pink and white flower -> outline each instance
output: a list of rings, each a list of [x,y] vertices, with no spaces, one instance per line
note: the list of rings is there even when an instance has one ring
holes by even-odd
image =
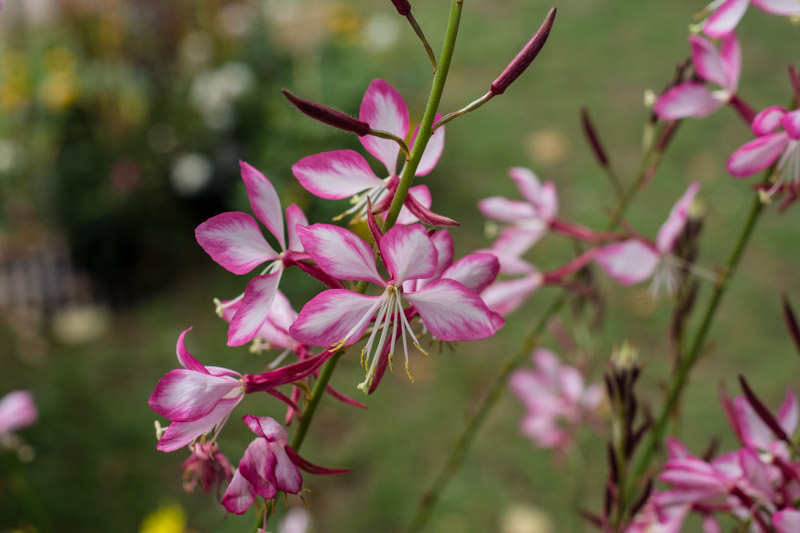
[[[638,237],[598,248],[594,259],[608,275],[623,285],[634,285],[652,277],[650,292],[657,295],[662,292],[673,293],[677,290],[680,281],[679,268],[685,266],[683,261],[671,255],[676,242],[683,231],[689,216],[689,211],[700,186],[695,181],[673,207],[667,220],[661,227],[654,243]]]
[[[779,106],[773,106],[765,109],[756,116],[751,127],[757,138],[747,143],[735,151],[727,161],[727,171],[735,177],[747,177],[766,169],[777,161],[776,170],[777,179],[774,185],[765,193],[768,198],[780,191],[788,190],[796,195],[800,190],[800,109],[790,112]]]
[[[723,403],[734,431],[745,446],[751,450],[768,453],[770,457],[776,456],[786,460],[790,460],[790,454],[785,442],[777,439],[774,433],[756,412],[745,396],[739,396],[734,398],[731,404],[727,404],[727,399],[723,399]],[[792,390],[787,390],[786,396],[778,411],[775,421],[790,439],[794,435],[800,424],[800,409],[797,398]]]
[[[397,183],[397,161],[400,148],[394,141],[369,135],[358,137],[364,148],[384,165],[388,177],[382,179],[375,175],[367,161],[359,153],[352,150],[339,150],[311,155],[300,160],[292,168],[294,174],[303,187],[316,196],[333,200],[350,198],[353,205],[341,216],[354,215],[361,217],[365,216],[368,199],[374,206],[389,198],[391,186]],[[409,114],[406,104],[400,94],[386,81],[377,78],[370,85],[361,103],[359,119],[369,124],[372,129],[387,131],[402,139],[407,139],[409,131]],[[401,211],[398,222],[402,224],[412,223],[431,206],[431,195],[426,185],[410,188],[405,207]],[[438,128],[431,137],[416,172],[415,176],[425,176],[434,169],[444,148],[444,128]],[[418,134],[418,127],[411,139],[411,147]]]
[[[241,162],[242,178],[245,184],[253,211],[278,242],[280,252],[276,252],[266,241],[256,221],[250,215],[240,212],[228,212],[217,215],[200,224],[196,230],[197,241],[216,262],[234,274],[247,274],[257,266],[267,263],[266,268],[249,282],[244,294],[227,303],[242,302],[230,321],[228,333],[228,346],[238,346],[251,341],[266,321],[282,275],[284,268],[304,255],[295,227],[307,225],[307,220],[300,208],[293,204],[286,208],[286,225],[288,229],[288,248],[286,244],[280,201],[274,188],[266,176],[245,162]]]
[[[693,61],[697,74],[703,82],[693,81],[684,82],[670,89],[658,99],[653,110],[658,117],[664,120],[673,120],[691,117],[702,117],[710,114],[731,101],[736,96],[741,68],[741,51],[738,40],[732,32],[722,37],[721,46],[719,50],[709,40],[697,35],[689,35]],[[709,90],[705,82],[721,87],[717,90]]]
[[[300,469],[316,474],[342,474],[350,470],[336,470],[323,468],[308,462],[291,449],[288,445],[288,436],[284,428],[272,418],[245,415],[243,419],[248,428],[258,436],[249,444],[223,497],[222,504],[230,513],[243,514],[253,503],[258,495],[266,500],[273,499],[279,491],[291,494],[298,494],[302,488],[302,477]]]
[[[183,487],[186,492],[192,492],[199,484],[205,492],[209,492],[213,486],[219,488],[222,483],[229,482],[233,474],[233,469],[229,461],[220,451],[218,445],[214,442],[197,443],[190,446],[192,454],[183,464]]]
[[[373,327],[362,353],[363,365],[368,368],[365,381],[358,387],[365,391],[375,374],[379,359],[385,364],[394,350],[398,337],[402,338],[406,367],[408,371],[408,334],[415,346],[421,350],[406,314],[412,312],[403,308],[404,299],[410,303],[428,331],[441,340],[449,341],[482,339],[493,335],[496,329],[490,312],[479,296],[459,282],[449,279],[439,279],[414,292],[403,292],[404,282],[428,278],[436,274],[438,263],[437,249],[422,226],[395,226],[379,239],[380,256],[391,278],[386,282],[378,272],[371,246],[350,231],[331,225],[317,224],[298,229],[298,233],[307,251],[325,272],[336,278],[372,282],[384,288],[380,296],[370,296],[343,289],[333,289],[322,292],[304,306],[289,332],[295,339],[311,345],[339,347],[353,344],[359,341],[374,318]],[[393,324],[392,335],[387,337]]]
[[[7,439],[14,431],[33,425],[36,421],[38,417],[38,411],[33,400],[33,396],[29,391],[17,390],[6,394],[0,401],[0,442]]]
[[[184,343],[185,337],[190,329],[186,329],[179,337],[176,348],[179,363],[184,368],[170,371],[160,380],[148,401],[149,407],[172,422],[159,437],[157,449],[166,452],[174,451],[187,445],[204,435],[211,435],[207,442],[213,442],[227,420],[234,407],[243,399],[245,392],[241,374],[225,368],[215,367],[206,367],[197,361],[187,350]]]
[[[710,37],[724,37],[735,29],[750,4],[768,13],[786,17],[796,16],[800,15],[800,4],[794,0],[713,0],[706,9],[715,11],[704,23],[703,32]]]
[[[794,533],[800,531],[800,510],[794,509],[784,509],[773,514],[772,521],[777,533]]]
[[[539,349],[534,352],[532,358],[536,368],[532,370],[526,369],[515,371],[509,379],[509,387],[526,407],[526,414],[521,423],[521,433],[532,439],[537,446],[544,448],[558,448],[563,451],[568,449],[581,423],[590,419],[604,397],[602,386],[598,384],[586,386],[582,375],[577,368],[563,364],[553,352],[545,349]]]

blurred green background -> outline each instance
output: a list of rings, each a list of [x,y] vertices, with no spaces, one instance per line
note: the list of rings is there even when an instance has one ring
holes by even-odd
[[[21,466],[8,452],[0,494],[0,532],[32,524],[41,531],[139,531],[145,517],[163,506],[180,506],[190,531],[251,531],[253,515],[226,517],[210,493],[185,494],[180,483],[184,452],[158,453],[147,398],[160,377],[175,366],[174,343],[180,331],[194,325],[187,347],[203,363],[257,372],[267,357],[225,347],[226,325],[213,314],[212,298],[238,295],[247,282],[215,265],[194,242],[194,226],[227,209],[250,211],[238,173],[239,158],[265,171],[286,204],[296,201],[313,221],[326,221],[343,209],[311,197],[294,180],[289,167],[303,156],[325,150],[360,147],[355,138],[304,119],[279,96],[281,86],[355,115],[369,81],[384,77],[405,96],[414,123],[421,117],[432,77],[424,52],[390,2],[309,0],[188,1],[184,0],[32,0],[6,3],[0,13],[0,392],[30,388],[41,411],[38,424],[20,432],[36,454]],[[505,95],[447,127],[446,150],[435,172],[423,179],[433,192],[435,210],[463,222],[454,233],[458,256],[489,244],[475,202],[488,195],[517,195],[506,169],[521,164],[558,183],[563,217],[595,227],[606,225],[613,193],[580,135],[579,108],[588,106],[619,174],[629,181],[638,167],[644,120],[643,91],[660,89],[671,78],[675,63],[688,56],[687,27],[704,1],[563,0],[545,52]],[[417,501],[448,452],[455,435],[501,365],[557,291],[548,288],[535,296],[494,339],[457,346],[456,351],[412,358],[413,385],[401,373],[387,378],[364,412],[325,398],[302,455],[324,466],[354,468],[353,474],[333,478],[305,477],[316,532],[400,531],[409,522]],[[781,216],[771,209],[763,218],[712,332],[712,352],[695,370],[677,433],[699,454],[713,436],[733,445],[715,394],[719,382],[733,389],[739,372],[775,407],[788,386],[796,386],[800,364],[783,327],[778,296],[784,291],[800,305],[799,213],[796,207]],[[523,407],[510,395],[503,398],[433,516],[429,530],[449,533],[583,531],[576,507],[598,507],[606,470],[600,437],[583,434],[580,456],[563,465],[517,434]],[[707,119],[683,123],[661,170],[628,213],[629,223],[652,235],[689,182],[699,179],[708,212],[699,262],[712,269],[723,262],[748,208],[752,181],[735,181],[723,169],[728,154],[752,136],[731,109],[724,109]],[[551,4],[518,0],[467,0],[442,111],[456,109],[478,97],[537,28]],[[603,278],[607,308],[603,330],[587,337],[585,323],[562,317],[579,348],[566,359],[584,363],[597,381],[613,346],[627,339],[639,347],[645,372],[639,392],[658,409],[671,362],[665,335],[672,303],[648,301],[645,287],[619,289]],[[752,9],[739,28],[743,51],[742,96],[758,109],[790,100],[785,66],[798,60],[798,27]],[[230,459],[237,462],[251,436],[236,419],[247,412],[283,418],[283,409],[272,399],[251,397],[238,407],[219,442]],[[435,50],[440,50],[449,2],[419,0],[412,5]],[[551,236],[537,245],[529,257],[546,270],[568,259],[570,246]],[[291,270],[282,286],[297,308],[319,288]],[[362,373],[353,357],[346,357],[332,383],[353,395]],[[513,521],[540,522],[540,529],[514,529]]]

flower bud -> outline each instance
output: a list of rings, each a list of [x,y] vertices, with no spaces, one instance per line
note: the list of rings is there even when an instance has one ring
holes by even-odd
[[[391,0],[400,15],[407,16],[411,11],[411,6],[408,0]]]
[[[581,121],[584,134],[592,149],[598,162],[602,167],[607,168],[609,167],[609,160],[606,152],[597,134],[597,132],[586,108],[585,107],[581,109]]]
[[[359,136],[364,136],[370,133],[371,129],[368,123],[357,119],[337,110],[328,107],[321,104],[300,98],[285,89],[280,90],[288,101],[304,114],[314,119],[339,129],[354,133]]]
[[[556,13],[556,8],[552,7],[540,28],[532,38],[491,85],[490,92],[494,95],[500,95],[523,73],[536,57],[543,47],[548,37],[553,24]]]
[[[628,370],[636,366],[638,362],[638,350],[626,340],[620,347],[615,348],[611,356],[611,362],[613,367],[618,370]]]

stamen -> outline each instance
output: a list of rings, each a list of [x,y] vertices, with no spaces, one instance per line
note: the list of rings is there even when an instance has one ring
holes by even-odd
[[[413,383],[415,382],[415,380],[411,374],[409,368],[409,364],[406,360],[405,367],[409,380]]]
[[[377,309],[383,303],[385,292],[380,299],[379,297],[371,307],[366,311],[364,315],[359,321],[342,339],[331,346],[334,352],[339,350],[364,324],[370,320]]]
[[[291,349],[286,349],[280,354],[279,354],[273,362],[269,364],[267,368],[271,370],[272,369],[276,368],[286,357],[291,351]]]
[[[215,312],[218,316],[222,317],[224,309],[229,307],[243,299],[245,293],[243,293],[231,300],[224,303],[217,298],[212,299],[215,305]]]

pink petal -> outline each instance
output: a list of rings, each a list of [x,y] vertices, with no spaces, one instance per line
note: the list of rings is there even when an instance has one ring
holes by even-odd
[[[271,447],[277,460],[277,463],[274,470],[275,474],[277,488],[287,493],[295,494],[299,493],[302,488],[302,476],[298,468],[290,459],[283,447],[283,446],[274,443]]]
[[[275,273],[258,276],[252,279],[245,290],[241,305],[231,321],[228,330],[228,346],[239,346],[251,341],[267,319],[268,315],[282,275],[282,270]]]
[[[223,423],[228,417],[235,406],[243,399],[239,396],[238,398],[228,399],[220,401],[212,411],[207,415],[199,419],[188,422],[174,422],[168,426],[166,430],[159,440],[157,446],[157,450],[165,452],[169,452],[177,450],[189,444],[197,438],[212,431],[215,427]]]
[[[159,381],[148,401],[149,406],[157,413],[175,422],[189,422],[197,420],[211,413],[222,399],[228,397],[242,387],[242,382],[234,378],[217,376],[185,369],[177,369],[169,372]]]
[[[256,493],[252,485],[242,476],[241,472],[237,469],[221,501],[222,505],[230,512],[236,514],[244,514],[255,501]]]
[[[782,16],[791,16],[800,15],[800,4],[795,0],[752,0],[752,4],[765,12]]]
[[[414,305],[427,329],[438,339],[446,341],[473,340],[490,337],[496,330],[493,324],[488,308],[477,294],[455,281],[447,279],[440,279],[428,285],[418,292],[411,294],[406,294],[405,298]]]
[[[265,439],[257,438],[249,444],[238,466],[238,470],[247,481],[252,485],[255,492],[259,495],[266,499],[271,499],[276,495],[277,491],[275,472],[277,460],[268,443]]]
[[[796,110],[788,113],[782,117],[781,122],[790,139],[795,140],[800,140],[800,111]]]
[[[495,280],[498,274],[500,266],[498,260],[494,255],[485,253],[474,253],[464,257],[445,270],[441,278],[452,279],[461,283],[469,289],[477,293],[481,293],[485,289]]]
[[[281,249],[286,250],[285,242],[283,215],[280,200],[274,188],[266,176],[246,162],[240,161],[242,178],[245,184],[252,209],[256,215],[278,241]]]
[[[719,524],[713,516],[709,514],[703,517],[702,526],[703,533],[722,533],[722,530]]]
[[[368,123],[372,129],[388,131],[403,139],[407,137],[409,126],[408,109],[400,94],[388,83],[381,79],[376,79],[370,85],[365,95],[360,108],[359,119]],[[397,158],[399,151],[399,147],[394,141],[367,135],[359,138],[365,149],[383,163],[386,167],[389,175],[395,175]]]
[[[728,160],[726,166],[729,173],[736,177],[746,177],[768,168],[773,163],[777,160],[786,147],[789,139],[785,132],[781,132],[763,136],[748,142],[733,153]]]
[[[292,204],[287,207],[285,212],[286,216],[287,229],[289,241],[289,249],[296,252],[304,252],[303,247],[298,237],[296,229],[296,225],[304,226],[308,226],[308,221],[302,210],[296,205],[296,204]]]
[[[437,251],[423,227],[418,225],[410,226],[404,226],[396,225],[385,234],[380,243],[381,257],[395,284],[399,286],[407,279],[423,279],[434,275],[438,265]]]
[[[215,216],[200,224],[196,229],[195,233],[197,241],[213,260],[229,271],[238,274],[245,274],[266,261],[278,258],[278,254],[268,245],[258,225],[251,216],[240,212],[227,212]]]
[[[660,259],[659,254],[650,246],[636,239],[632,239],[600,248],[596,254],[595,259],[602,269],[611,277],[622,285],[633,285],[645,280],[652,275]]]
[[[297,228],[299,237],[305,249],[312,257],[324,272],[336,278],[350,280],[362,280],[384,285],[384,282],[377,270],[372,249],[369,245],[352,232],[336,226],[325,224],[315,224],[310,226]]]
[[[535,205],[539,202],[541,190],[541,184],[538,178],[532,170],[524,167],[513,167],[509,169],[509,175],[516,184],[522,197],[530,203]]]
[[[501,197],[491,197],[479,201],[478,206],[482,214],[487,218],[501,222],[512,223],[520,220],[536,218],[537,213],[533,206],[527,202],[511,200]]]
[[[543,226],[540,228],[517,227],[511,226],[504,229],[492,245],[492,251],[516,256],[520,256],[527,252],[531,246],[547,233],[547,228]]]
[[[9,433],[18,429],[32,425],[38,419],[38,412],[34,403],[32,394],[27,391],[20,390],[10,392],[3,397],[0,401],[0,435]]]
[[[734,30],[743,16],[751,0],[727,0],[709,17],[702,31],[710,37],[722,37]]]
[[[731,33],[723,37],[720,50],[726,77],[727,84],[722,86],[726,89],[735,93],[738,87],[741,69],[741,50],[739,42],[734,33]]]
[[[319,294],[306,304],[300,312],[298,319],[290,328],[290,334],[297,340],[303,343],[314,346],[329,346],[342,341],[345,337],[360,321],[364,323],[347,339],[346,346],[358,342],[369,324],[369,319],[363,320],[369,312],[372,317],[377,309],[376,304],[381,297],[367,296],[343,289],[331,289]]]
[[[273,323],[274,325],[287,331],[290,326],[296,319],[298,315],[287,298],[281,291],[277,291],[268,316],[268,321]]]
[[[436,278],[441,277],[442,272],[448,268],[452,264],[454,255],[454,245],[452,237],[449,231],[445,230],[438,230],[430,238],[437,252],[437,270],[433,277]]]
[[[700,36],[694,35],[690,35],[689,40],[691,48],[693,62],[699,76],[706,81],[711,82],[722,87],[728,87],[728,78],[726,74],[726,69],[719,51],[710,41]]]
[[[177,342],[176,350],[179,363],[186,369],[202,373],[209,373],[205,367],[205,366],[198,362],[188,351],[185,346],[185,336],[193,328],[188,328],[181,333]]]
[[[540,217],[546,221],[550,221],[556,217],[558,213],[558,199],[555,185],[551,182],[546,182],[542,187],[539,201],[535,204],[537,208]]]
[[[797,533],[800,529],[800,510],[792,509],[784,509],[773,514],[772,521],[778,533]]]
[[[656,115],[663,120],[673,120],[691,117],[702,117],[708,115],[726,103],[714,97],[710,90],[706,88],[704,84],[695,82],[685,82],[669,90],[658,99],[653,109]]]
[[[781,126],[782,118],[786,115],[787,111],[782,106],[771,106],[766,108],[757,114],[753,121],[751,128],[753,132],[756,136],[763,136],[771,133]]]
[[[271,417],[248,415],[242,416],[242,419],[249,429],[258,436],[264,438],[270,443],[275,442],[286,445],[288,441],[288,434],[281,424]]]
[[[800,415],[797,398],[792,390],[787,389],[786,397],[778,412],[777,420],[783,430],[790,436],[793,436],[798,426],[798,419]]]
[[[481,296],[489,309],[505,317],[520,306],[537,290],[541,287],[543,282],[541,274],[535,273],[515,280],[497,282],[490,286],[482,292]]]
[[[361,155],[352,150],[338,150],[316,154],[305,157],[292,166],[293,173],[303,187],[316,196],[327,199],[341,199],[348,198],[367,189],[382,185],[383,181],[376,176],[367,162]]]
[[[443,152],[445,139],[445,127],[443,126],[434,131],[433,135],[431,136],[415,173],[416,176],[424,176],[430,173],[435,167]],[[412,135],[410,147],[412,150],[419,131],[419,124]],[[442,114],[436,113],[433,125],[442,118]]]
[[[771,442],[775,441],[775,436],[769,428],[756,413],[744,397],[736,397],[733,401],[734,408],[737,418],[742,440],[747,447],[763,450],[769,450]]]
[[[672,251],[675,241],[683,231],[689,215],[689,211],[700,186],[699,182],[692,182],[684,194],[673,207],[666,222],[661,227],[657,235],[656,242],[656,246],[661,253],[668,253]]]
[[[432,201],[431,194],[429,188],[424,185],[411,187],[409,190],[409,195],[411,196],[426,208],[430,208]],[[410,225],[418,222],[420,220],[404,205],[401,209],[398,217],[395,224],[404,225]]]
[[[692,456],[691,455],[687,447],[677,439],[673,437],[667,437],[666,442],[667,452],[670,459],[677,459],[684,458]]]

